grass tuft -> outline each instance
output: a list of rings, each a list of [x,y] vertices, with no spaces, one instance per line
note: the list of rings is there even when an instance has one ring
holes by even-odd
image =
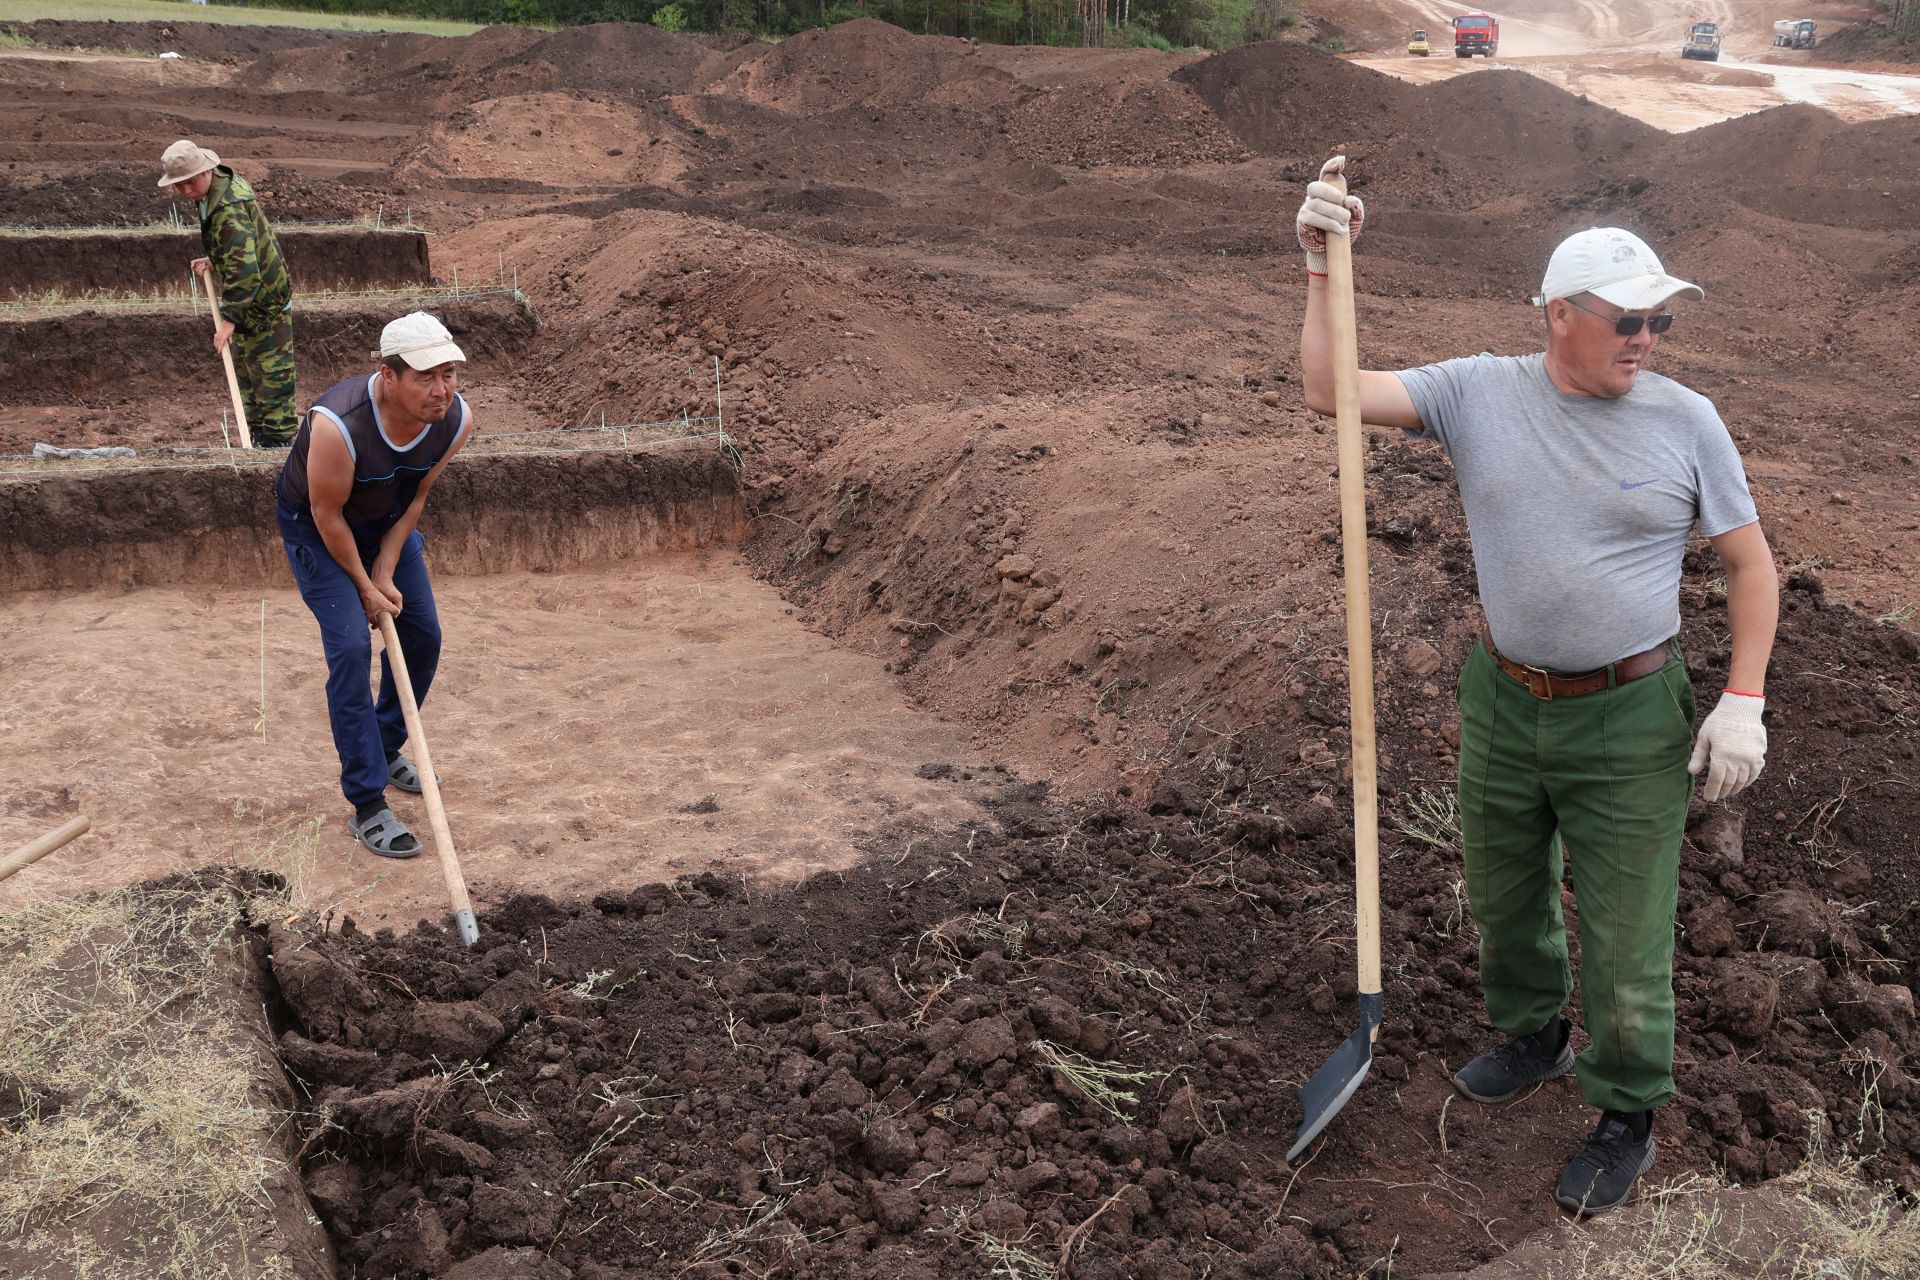
[[[1137,1093],[1122,1086],[1151,1084],[1166,1077],[1167,1072],[1148,1070],[1129,1070],[1119,1063],[1092,1059],[1052,1042],[1037,1039],[1029,1046],[1043,1065],[1068,1083],[1092,1105],[1127,1124],[1132,1123],[1132,1109],[1140,1103]]]
[[[255,1102],[256,1055],[222,998],[230,993],[242,900],[225,886],[171,885],[133,887],[85,900],[47,900],[0,917],[0,1076],[19,1100],[19,1114],[0,1129],[0,1233],[37,1257],[54,1274],[204,1279],[287,1275],[284,1265],[249,1256],[247,1243],[268,1200],[267,1182],[291,1175],[263,1144],[278,1117]],[[114,1239],[114,1258],[103,1256],[96,1229]]]

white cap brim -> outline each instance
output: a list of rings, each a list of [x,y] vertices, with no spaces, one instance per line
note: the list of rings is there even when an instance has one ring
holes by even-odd
[[[1649,310],[1677,297],[1693,301],[1703,301],[1705,292],[1694,284],[1666,274],[1649,274],[1585,290],[1606,302],[1627,312]]]
[[[466,362],[466,357],[458,345],[449,341],[414,350],[392,353],[398,355],[411,367],[417,371],[426,371],[451,362]]]

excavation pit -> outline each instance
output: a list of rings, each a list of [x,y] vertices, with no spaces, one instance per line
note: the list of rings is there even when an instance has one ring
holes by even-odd
[[[45,297],[144,292],[168,285],[184,287],[190,262],[204,253],[199,235],[191,230],[144,228],[75,227],[0,230],[0,276],[9,299],[23,301]],[[426,233],[420,229],[290,224],[274,228],[297,290],[312,291],[421,285],[433,280]]]
[[[646,453],[461,459],[444,477],[423,524],[446,645],[424,718],[468,880],[482,907],[521,890],[587,897],[608,886],[703,871],[775,881],[846,864],[896,826],[954,825],[973,810],[956,788],[918,775],[919,765],[965,758],[963,734],[909,707],[877,663],[808,632],[734,551],[748,524],[731,463],[709,444]],[[0,580],[41,587],[0,596],[0,627],[7,649],[0,765],[12,779],[6,817],[27,825],[56,810],[88,812],[95,834],[4,887],[7,894],[103,888],[182,868],[261,864],[290,877],[301,904],[401,927],[445,914],[447,894],[432,856],[401,864],[371,856],[348,837],[323,696],[325,670],[314,620],[293,588],[267,502],[272,469],[208,468],[0,485],[1,521],[27,535],[10,541]],[[428,824],[419,800],[393,791],[395,806],[424,838]]]

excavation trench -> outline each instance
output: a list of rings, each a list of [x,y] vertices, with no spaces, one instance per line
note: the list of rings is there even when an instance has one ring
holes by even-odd
[[[52,294],[68,296],[96,293],[145,293],[163,287],[184,288],[190,261],[204,253],[197,233],[141,229],[77,228],[73,229],[0,232],[0,276],[9,297],[24,301]],[[275,232],[298,290],[311,291],[416,285],[433,280],[426,233],[417,230],[303,226],[280,225]]]
[[[211,321],[202,304],[178,303],[17,308],[0,318],[0,365],[10,373],[0,391],[0,456],[28,453],[40,442],[64,447],[218,445],[229,398],[222,364],[211,348]],[[472,386],[468,400],[487,413],[484,425],[493,432],[527,425],[527,419],[501,390],[504,377],[526,357],[539,328],[531,309],[509,290],[482,294],[398,291],[375,298],[328,299],[296,297],[294,312],[296,374],[302,403],[351,373],[368,370],[384,324],[407,311],[426,308],[442,318],[469,359],[462,379]]]

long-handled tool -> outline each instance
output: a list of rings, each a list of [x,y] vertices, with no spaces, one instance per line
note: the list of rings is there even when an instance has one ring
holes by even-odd
[[[253,448],[242,396],[238,384],[230,342],[221,351],[232,406],[243,446],[249,450]],[[212,293],[210,279],[198,272],[193,272],[204,294],[217,331],[220,316]]]
[[[454,908],[455,919],[464,943],[471,948],[478,942],[479,934],[475,917],[448,825],[419,712],[392,616],[383,612],[380,616],[380,626],[388,662],[399,696],[440,862]]]
[[[0,880],[4,880],[68,843],[90,829],[90,819],[83,815],[72,819],[60,827],[20,847],[0,861]]]
[[[1333,350],[1349,669],[1354,813],[1359,1026],[1299,1091],[1303,1119],[1287,1159],[1292,1160],[1319,1134],[1360,1086],[1371,1066],[1373,1044],[1382,1019],[1376,757],[1364,466],[1364,429],[1362,424],[1351,246],[1346,234],[1326,235]],[[1325,174],[1321,177],[1346,193],[1345,175]]]

